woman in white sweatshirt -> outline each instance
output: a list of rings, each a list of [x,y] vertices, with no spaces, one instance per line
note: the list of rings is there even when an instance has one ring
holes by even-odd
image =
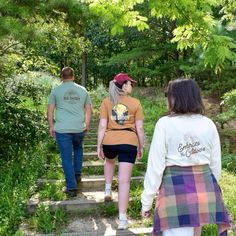
[[[177,79],[169,83],[166,93],[170,114],[159,119],[156,124],[149,153],[147,170],[144,182],[144,190],[141,197],[142,205],[142,213],[143,217],[148,217],[155,195],[158,194],[156,204],[154,218],[153,235],[174,236],[196,236],[201,235],[201,226],[207,224],[217,224],[219,227],[219,236],[227,235],[227,230],[229,227],[229,219],[223,202],[220,188],[217,182],[221,174],[221,152],[219,136],[216,127],[212,121],[203,115],[204,107],[198,85],[193,79]]]

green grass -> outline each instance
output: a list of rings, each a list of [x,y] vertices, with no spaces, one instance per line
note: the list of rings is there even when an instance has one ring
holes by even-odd
[[[38,176],[43,174],[43,167],[45,163],[45,159],[41,157],[45,156],[44,150],[44,146],[39,145],[37,150],[37,148],[20,153],[11,161],[6,162],[2,161],[0,169],[0,190],[0,235],[4,236],[12,235],[17,229],[19,224],[26,216],[25,208],[27,201],[36,189],[35,183]]]
[[[30,220],[30,227],[31,229],[41,233],[47,233],[56,232],[57,234],[62,232],[63,227],[67,224],[68,219],[66,213],[61,209],[60,208],[58,209],[54,212],[51,211],[49,207],[44,205],[40,205],[37,209],[37,210],[33,216]]]
[[[43,184],[43,185],[38,193],[39,199],[40,200],[46,200],[59,201],[66,200],[67,198],[66,194],[62,191],[62,189],[64,186],[64,182],[60,183],[49,183]]]

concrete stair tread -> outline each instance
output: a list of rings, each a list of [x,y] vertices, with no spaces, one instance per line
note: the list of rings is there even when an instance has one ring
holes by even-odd
[[[37,196],[37,194],[32,197],[29,201],[27,205],[27,209],[29,213],[34,213],[39,205],[40,204],[49,206],[52,211],[54,211],[59,208],[69,212],[82,211],[89,209],[96,209],[100,207],[100,205],[105,204],[113,204],[118,202],[118,194],[117,192],[113,192],[113,200],[109,202],[105,203],[104,202],[104,191],[95,191],[91,192],[83,192],[78,194],[77,197],[70,198],[65,200],[57,201],[48,200],[40,201]]]
[[[93,147],[97,147],[97,144],[84,144],[83,147],[86,148]]]
[[[88,176],[82,177],[81,183],[101,181],[105,181],[104,175],[97,175],[95,176]],[[63,179],[59,179],[61,180],[55,179],[42,179],[40,178],[36,181],[39,183],[60,183],[66,181]],[[131,176],[131,181],[134,180],[143,180],[144,177],[142,176],[133,176],[132,178]],[[113,181],[117,181],[118,178],[115,175],[113,178]]]
[[[94,191],[90,192],[84,191],[86,192],[79,193],[78,192],[77,197],[70,198],[65,200],[58,201],[54,201],[50,200],[40,201],[41,204],[52,205],[62,205],[60,206],[67,205],[74,205],[90,203],[93,204],[99,203],[103,203],[104,201],[104,191]],[[38,195],[36,194],[30,199],[29,204],[33,204],[32,205],[40,203],[39,202]],[[113,202],[117,202],[118,200],[118,193],[114,191],[112,193]]]
[[[104,161],[97,158],[97,160],[83,161],[83,167],[103,167],[104,165]],[[135,166],[143,166],[144,164],[143,162],[137,161],[136,163],[135,161]],[[62,165],[60,164],[57,165],[58,168],[62,168]],[[116,167],[118,164],[117,160],[115,163]],[[51,165],[46,165],[49,166]]]
[[[91,141],[89,140],[93,141],[97,140],[97,136],[91,136],[93,137],[89,136],[85,136],[84,138],[84,142],[87,141]]]
[[[97,216],[77,217],[72,218],[66,228],[60,234],[62,236],[118,236],[116,235],[123,236],[133,236],[131,235],[147,236],[152,235],[153,228],[145,226],[142,221],[139,221],[131,219],[128,220],[130,227],[126,230],[117,230],[118,222],[118,218],[113,216],[111,217],[104,217],[95,215]],[[43,236],[55,236],[59,234],[32,234],[31,235],[30,229],[27,229],[27,225],[21,225],[21,229],[26,235]]]
[[[110,227],[111,228],[107,228],[104,230],[100,230],[90,231],[78,233],[65,233],[60,235],[63,236],[119,236],[133,236],[131,235],[147,236],[152,235],[153,227],[144,227],[134,228],[130,228],[126,230],[120,230],[114,229]]]
[[[104,165],[104,161],[99,159],[98,160],[84,161],[83,163],[83,167],[99,167]],[[144,165],[144,163],[142,162],[138,161],[134,163],[136,164],[135,165],[141,166],[139,165]],[[115,164],[118,165],[118,163],[116,160]]]
[[[97,152],[86,152],[82,154],[84,155],[83,156],[87,157],[90,156],[97,156]]]

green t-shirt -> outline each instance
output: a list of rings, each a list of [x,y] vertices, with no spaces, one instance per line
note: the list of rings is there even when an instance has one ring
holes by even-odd
[[[60,85],[52,90],[49,99],[48,104],[55,104],[56,109],[55,118],[55,131],[59,133],[75,133],[82,132],[84,128],[85,124],[85,114],[84,110],[85,106],[91,104],[91,101],[88,93],[85,88],[77,84],[72,81],[68,82],[64,82]]]

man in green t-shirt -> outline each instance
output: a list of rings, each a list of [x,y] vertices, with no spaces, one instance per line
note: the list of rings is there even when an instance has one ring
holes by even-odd
[[[70,196],[76,196],[77,185],[81,179],[81,172],[83,153],[82,143],[85,132],[89,131],[92,110],[91,105],[91,101],[88,93],[85,88],[75,83],[74,82],[74,73],[73,69],[69,67],[64,67],[61,73],[62,84],[52,90],[49,97],[47,114],[50,134],[53,138],[55,137],[60,151],[63,169],[66,181],[66,193]],[[54,116],[54,109],[55,111],[55,129],[53,120]],[[72,159],[72,149],[74,154]]]

